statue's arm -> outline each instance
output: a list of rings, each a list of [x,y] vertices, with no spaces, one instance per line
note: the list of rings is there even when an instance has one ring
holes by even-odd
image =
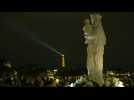
[[[96,39],[96,35],[92,36],[88,36],[86,37],[89,41],[90,40]]]
[[[97,37],[97,35],[91,36],[85,35],[84,38],[85,38],[85,42],[83,43],[87,44],[91,41],[96,41]]]

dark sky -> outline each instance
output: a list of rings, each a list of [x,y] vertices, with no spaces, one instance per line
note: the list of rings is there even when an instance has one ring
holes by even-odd
[[[15,64],[42,64],[54,66],[54,65],[58,65],[60,60],[60,55],[57,54],[51,50],[42,45],[35,40],[39,40],[46,43],[47,43],[56,49],[64,54],[65,54],[66,65],[70,67],[80,68],[85,67],[86,63],[86,48],[84,44],[83,34],[81,28],[82,30],[82,25],[83,19],[87,18],[89,16],[90,12],[38,12],[1,12],[0,15],[0,56],[6,56],[11,59],[11,61]],[[134,48],[133,44],[134,40],[134,13],[130,12],[101,12],[101,13],[103,17],[103,26],[107,36],[107,44],[105,48],[104,62],[104,66],[106,67],[110,67],[110,66],[118,68],[119,67],[129,66],[129,67],[133,68],[134,64],[134,52],[133,54]],[[36,38],[33,41],[32,38]]]

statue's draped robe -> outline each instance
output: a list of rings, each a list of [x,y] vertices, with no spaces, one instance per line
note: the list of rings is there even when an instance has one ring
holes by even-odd
[[[87,36],[87,40],[86,40],[88,45],[87,48],[87,67],[89,78],[94,81],[101,85],[104,83],[103,76],[103,58],[104,50],[104,46],[106,43],[106,37],[103,29],[101,20],[101,16],[94,16],[92,20],[94,20],[94,24],[92,25],[85,25],[83,30],[88,34]]]

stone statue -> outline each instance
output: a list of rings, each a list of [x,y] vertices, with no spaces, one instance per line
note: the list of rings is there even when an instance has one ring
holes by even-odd
[[[85,19],[83,28],[85,40],[85,44],[87,44],[87,65],[88,75],[91,80],[98,83],[101,87],[104,83],[103,74],[103,61],[104,47],[106,43],[106,37],[103,29],[102,22],[102,16],[98,14],[92,14],[91,16],[90,14],[90,19]]]

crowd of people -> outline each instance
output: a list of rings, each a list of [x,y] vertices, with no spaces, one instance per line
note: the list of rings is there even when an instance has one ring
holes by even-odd
[[[28,71],[29,70],[24,69],[22,70],[18,68],[16,68],[13,64],[12,65],[10,61],[5,60],[0,63],[0,86],[7,87],[69,87],[70,84],[79,78],[78,76],[64,76],[63,78],[62,74],[64,73],[60,70],[59,72],[56,70],[49,70],[42,72],[44,71],[40,71],[36,69],[38,68],[33,68],[31,67],[32,69]],[[33,67],[35,67],[34,65]]]
[[[86,74],[82,75],[64,75],[61,73],[65,73],[64,71],[60,71],[61,74],[60,75],[58,71],[59,70],[50,70],[43,72],[44,71],[40,72],[38,70],[38,73],[33,72],[29,73],[24,73],[19,70],[8,61],[0,63],[0,86],[5,87],[99,87],[99,85],[91,80],[87,76]],[[108,72],[104,73],[104,78],[105,82],[104,87],[133,87],[134,85],[134,76],[130,73],[123,74],[115,72],[110,71],[106,71]],[[36,69],[35,70],[36,72]]]

